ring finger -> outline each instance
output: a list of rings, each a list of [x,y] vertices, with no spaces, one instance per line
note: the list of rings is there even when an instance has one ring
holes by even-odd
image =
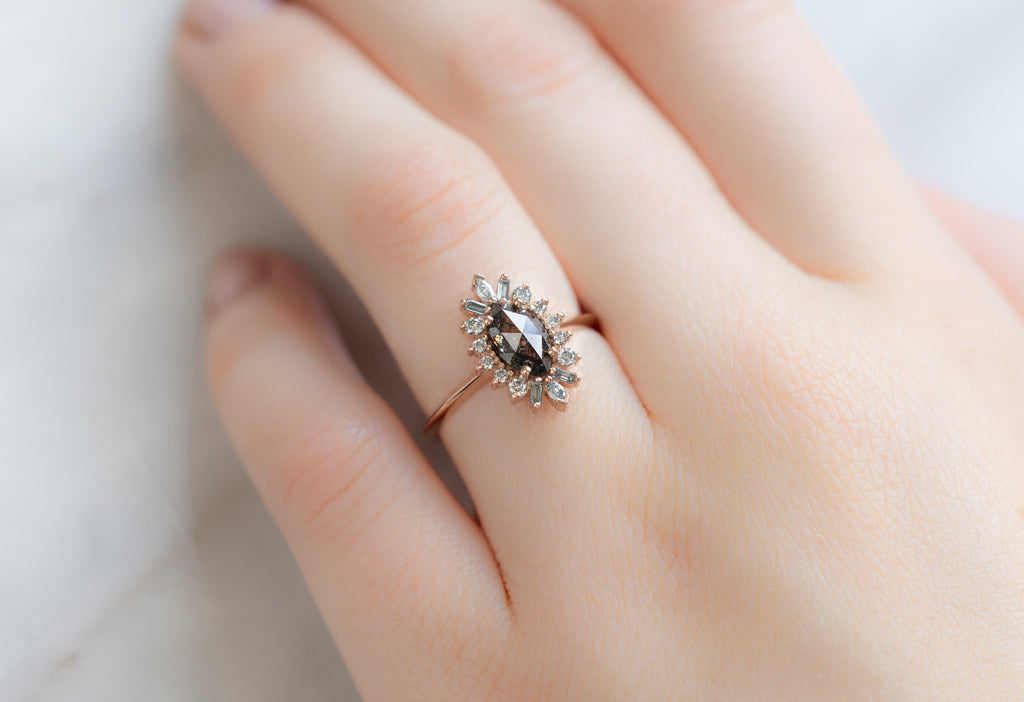
[[[268,4],[259,16],[225,34],[214,21],[190,34],[183,46],[184,63],[215,111],[274,188],[343,271],[367,305],[425,410],[433,407],[464,379],[472,365],[464,359],[468,338],[456,332],[462,319],[456,302],[467,295],[474,271],[492,275],[505,271],[533,282],[569,316],[579,309],[567,277],[545,241],[510,192],[489,160],[472,144],[422,110],[319,19],[298,7]],[[542,428],[528,426],[529,413],[493,398],[468,399],[474,406],[452,414],[443,427],[446,442],[467,483],[501,562],[516,560],[499,535],[516,533],[515,544],[539,543],[542,539],[523,538],[524,531],[544,528],[545,499],[558,500],[561,489],[537,490],[538,485],[552,486],[557,450],[538,460],[522,437],[526,430],[543,442]],[[580,334],[589,376],[581,391],[590,395],[550,425],[589,444],[600,445],[612,418],[642,412],[612,354],[597,334]],[[481,436],[480,428],[500,425],[504,431]],[[495,454],[516,471],[496,470]]]

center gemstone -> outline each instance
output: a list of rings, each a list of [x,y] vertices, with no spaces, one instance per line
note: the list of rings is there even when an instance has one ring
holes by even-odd
[[[546,376],[552,365],[549,334],[542,321],[532,313],[518,310],[511,306],[498,303],[491,306],[489,314],[493,319],[487,330],[488,337],[495,353],[506,366],[514,371],[518,371],[528,363],[531,367],[531,377],[541,377]]]

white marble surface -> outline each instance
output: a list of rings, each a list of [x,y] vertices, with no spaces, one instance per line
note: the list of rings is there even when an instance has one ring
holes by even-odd
[[[352,700],[358,699],[285,549],[218,429],[202,384],[197,357],[203,274],[212,256],[231,242],[257,242],[291,251],[315,265],[327,282],[330,271],[228,146],[180,83],[166,57],[176,0],[1,0],[0,10],[0,555],[0,698],[13,701]],[[805,0],[802,5],[865,92],[901,155],[920,178],[961,192],[988,205],[1024,218],[1024,4],[1019,0]],[[377,340],[357,313],[346,323],[366,354]],[[349,307],[342,283],[330,282],[341,307]]]

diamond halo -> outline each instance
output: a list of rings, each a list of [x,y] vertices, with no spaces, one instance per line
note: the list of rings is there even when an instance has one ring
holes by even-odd
[[[481,275],[475,275],[471,288],[476,298],[462,300],[462,309],[469,316],[462,324],[463,331],[473,338],[467,352],[478,359],[477,372],[482,373],[491,372],[491,388],[505,387],[512,401],[526,400],[534,410],[539,410],[547,397],[548,403],[560,409],[566,406],[569,399],[568,388],[579,384],[582,377],[568,368],[581,360],[581,355],[569,346],[573,331],[560,328],[565,315],[546,313],[550,301],[546,298],[537,299],[528,284],[524,283],[512,290],[510,278],[503,273],[494,287]]]

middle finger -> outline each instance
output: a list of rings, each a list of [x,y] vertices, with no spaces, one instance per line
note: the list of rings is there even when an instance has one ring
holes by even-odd
[[[423,104],[474,139],[491,155],[549,241],[586,306],[601,314],[606,335],[653,411],[678,402],[674,391],[665,387],[663,358],[683,356],[703,366],[726,344],[709,342],[715,335],[739,328],[737,309],[747,316],[762,296],[762,286],[780,287],[771,277],[791,274],[795,268],[748,228],[730,206],[699,159],[677,131],[579,22],[544,0],[430,0],[302,0],[330,18]],[[676,322],[652,335],[651,301],[667,303],[677,312]]]

